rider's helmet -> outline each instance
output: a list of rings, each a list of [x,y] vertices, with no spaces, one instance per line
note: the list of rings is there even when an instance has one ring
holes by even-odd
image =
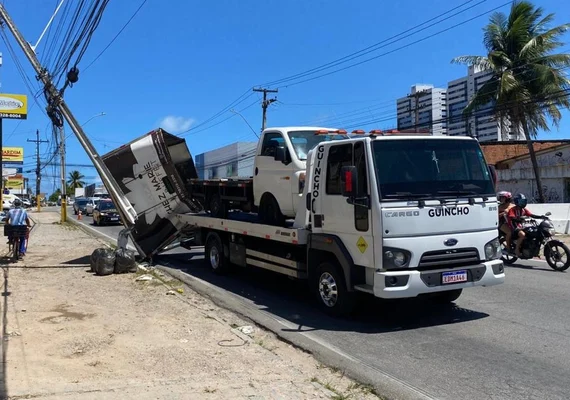
[[[519,207],[524,208],[527,206],[528,201],[525,195],[521,193],[519,193],[515,195],[513,199],[515,205]]]
[[[506,191],[502,191],[497,194],[497,198],[500,204],[507,204],[511,202],[512,200],[512,196],[511,192]]]
[[[22,206],[22,201],[19,199],[15,199],[13,202],[14,207],[18,208]]]

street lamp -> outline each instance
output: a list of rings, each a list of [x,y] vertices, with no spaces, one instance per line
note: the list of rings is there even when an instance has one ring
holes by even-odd
[[[240,116],[249,127],[255,136],[259,139],[259,136],[252,127],[243,115],[239,112],[233,109],[230,109],[230,113],[231,112],[235,114]]]
[[[103,112],[96,114],[91,117],[80,126],[84,126],[89,122],[95,118],[104,116],[107,114],[104,112]]]

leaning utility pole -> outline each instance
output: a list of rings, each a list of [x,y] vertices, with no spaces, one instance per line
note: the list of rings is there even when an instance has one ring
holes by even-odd
[[[40,150],[40,144],[49,142],[46,140],[40,140],[39,134],[39,130],[36,130],[36,140],[27,139],[28,142],[36,143],[36,198],[38,213],[41,209],[40,195],[41,191],[41,173]]]
[[[65,119],[71,128],[97,170],[104,184],[107,188],[123,220],[127,226],[133,226],[137,218],[137,213],[132,206],[124,194],[120,191],[119,186],[107,167],[101,159],[95,148],[85,134],[81,126],[72,113],[63,99],[59,90],[55,87],[47,70],[43,68],[30,45],[24,38],[8,14],[4,6],[0,3],[0,15],[1,19],[0,24],[3,23],[7,26],[24,52],[37,74],[38,79],[44,84],[44,90],[47,96],[48,101],[48,115],[50,115],[49,108],[57,109]],[[58,128],[63,126],[63,121],[60,121]]]
[[[266,126],[266,112],[269,105],[278,100],[275,98],[267,100],[267,93],[276,93],[279,91],[276,89],[273,90],[269,89],[258,89],[254,88],[253,91],[256,92],[263,92],[263,97],[262,108],[263,112],[262,117],[262,131],[265,130]]]

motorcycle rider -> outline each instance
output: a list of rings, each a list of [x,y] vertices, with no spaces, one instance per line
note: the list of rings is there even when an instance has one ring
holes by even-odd
[[[511,246],[511,239],[512,231],[507,219],[507,213],[514,205],[512,202],[512,194],[507,191],[502,191],[497,194],[497,196],[499,203],[498,209],[499,215],[499,227],[500,231],[504,233],[507,247],[509,250]]]
[[[513,197],[514,207],[510,208],[507,214],[507,219],[512,230],[512,235],[517,239],[515,251],[515,256],[521,258],[520,248],[526,236],[522,224],[522,217],[529,217],[537,219],[542,219],[545,217],[532,214],[528,208],[526,208],[528,201],[525,195],[520,192]]]

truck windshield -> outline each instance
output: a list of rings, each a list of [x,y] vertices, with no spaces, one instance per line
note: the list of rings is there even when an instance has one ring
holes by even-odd
[[[384,200],[451,197],[475,195],[494,196],[494,189],[490,173],[477,141],[440,139],[424,139],[402,140],[377,140],[372,143],[376,173],[381,197]]]
[[[345,139],[349,139],[348,135],[338,134],[332,134],[328,135],[324,134],[316,134],[316,131],[288,131],[287,133],[292,144],[296,155],[298,159],[303,161],[307,159],[308,152],[314,148],[319,142]]]

